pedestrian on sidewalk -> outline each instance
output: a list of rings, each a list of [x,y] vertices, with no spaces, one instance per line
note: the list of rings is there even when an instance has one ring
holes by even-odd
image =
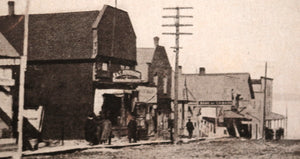
[[[94,145],[98,144],[99,140],[98,142],[96,134],[97,132],[97,128],[95,120],[96,115],[94,113],[90,113],[87,118],[85,124],[85,138],[87,142],[88,140],[89,144],[90,145]]]
[[[103,121],[103,114],[101,110],[96,118],[95,123],[96,121],[96,133],[97,141],[101,143],[99,144],[102,144],[102,140],[101,140],[103,128],[103,123],[102,125]]]
[[[106,143],[108,140],[108,144],[111,144],[112,128],[112,124],[110,120],[105,116],[105,118],[102,123],[102,132],[101,139],[101,143]]]
[[[133,141],[136,142],[137,142],[137,138],[136,134],[137,130],[137,123],[134,116],[133,118],[132,116],[132,118],[128,124],[128,135],[129,143],[131,143],[131,139],[135,140]]]
[[[191,119],[188,119],[188,123],[187,121],[186,126],[189,134],[189,138],[192,138],[194,127],[192,121],[191,123]]]

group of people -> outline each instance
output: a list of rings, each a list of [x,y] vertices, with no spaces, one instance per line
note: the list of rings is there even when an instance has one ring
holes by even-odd
[[[85,124],[85,137],[86,141],[88,141],[90,145],[96,145],[100,143],[101,144],[108,142],[108,144],[111,144],[111,138],[113,137],[112,132],[112,125],[111,121],[107,118],[107,115],[103,114],[102,115],[101,111],[97,117],[94,113],[91,113],[89,114]]]
[[[85,138],[89,143],[89,145],[94,145],[106,143],[111,144],[111,138],[113,137],[112,130],[112,125],[111,121],[107,118],[107,114],[102,114],[101,111],[97,117],[93,112],[89,114],[86,120],[85,127]],[[127,125],[128,129],[128,138],[130,143],[133,142],[137,142],[137,123],[134,116],[132,118]]]

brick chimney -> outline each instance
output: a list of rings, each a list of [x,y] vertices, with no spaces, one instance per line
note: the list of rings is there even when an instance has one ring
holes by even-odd
[[[159,37],[156,36],[153,38],[154,40],[155,49],[158,45],[159,47]]]
[[[11,15],[9,16],[16,14],[14,13],[15,11],[14,12],[15,7],[14,9],[15,5],[14,7],[15,2],[13,1],[8,1],[8,15]]]
[[[205,75],[206,74],[205,69],[205,67],[200,67],[199,70],[199,75]]]

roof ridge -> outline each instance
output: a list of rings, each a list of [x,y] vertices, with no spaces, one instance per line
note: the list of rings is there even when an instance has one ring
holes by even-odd
[[[191,75],[204,76],[219,75],[240,75],[245,74],[250,75],[250,73],[246,72],[238,72],[236,73],[207,73],[203,75],[199,75],[198,73],[182,73],[182,75],[188,75],[193,76]]]
[[[95,12],[99,12],[102,10],[90,10],[88,11],[69,11],[63,12],[65,11],[60,12],[56,12],[44,13],[30,13],[29,16],[44,15],[48,15],[63,14],[69,14],[80,13]],[[24,14],[16,14],[13,16],[24,16]],[[11,16],[9,15],[0,15],[0,17]]]

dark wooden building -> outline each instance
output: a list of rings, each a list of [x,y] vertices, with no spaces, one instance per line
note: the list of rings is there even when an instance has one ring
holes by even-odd
[[[157,88],[157,108],[155,112],[156,116],[155,130],[168,130],[168,119],[170,118],[171,108],[171,100],[172,70],[166,51],[164,47],[159,45],[159,37],[154,37],[155,48],[137,48],[137,59],[138,65],[137,63],[136,69],[142,73],[142,79],[143,83],[147,83],[149,86],[153,86]],[[152,109],[148,109],[149,111]]]
[[[28,67],[26,72],[25,91],[25,108],[35,108],[40,105],[44,106],[45,112],[43,130],[42,134],[44,138],[48,138],[57,139],[63,136],[67,139],[84,137],[84,123],[88,113],[95,111],[94,102],[97,101],[95,93],[98,89],[110,89],[114,88],[131,90],[130,89],[134,88],[134,82],[118,82],[112,81],[116,78],[124,77],[124,73],[115,74],[125,68],[137,76],[135,78],[137,82],[140,74],[133,70],[136,64],[136,37],[128,13],[124,11],[105,5],[101,11],[91,11],[64,13],[44,14],[33,14],[29,16],[29,34]],[[24,15],[15,15],[0,16],[0,31],[15,48],[19,52],[23,52]],[[119,97],[113,97],[108,94],[108,98],[115,99],[114,103],[118,103],[118,109],[124,100],[120,101]],[[114,110],[118,113],[113,117],[118,118],[122,114],[125,121],[124,112],[120,113],[120,110]],[[132,99],[132,91],[128,91],[129,95],[123,95]],[[117,119],[114,119],[113,125],[119,125]],[[109,103],[105,100],[102,105]],[[125,102],[130,103],[129,99]]]

